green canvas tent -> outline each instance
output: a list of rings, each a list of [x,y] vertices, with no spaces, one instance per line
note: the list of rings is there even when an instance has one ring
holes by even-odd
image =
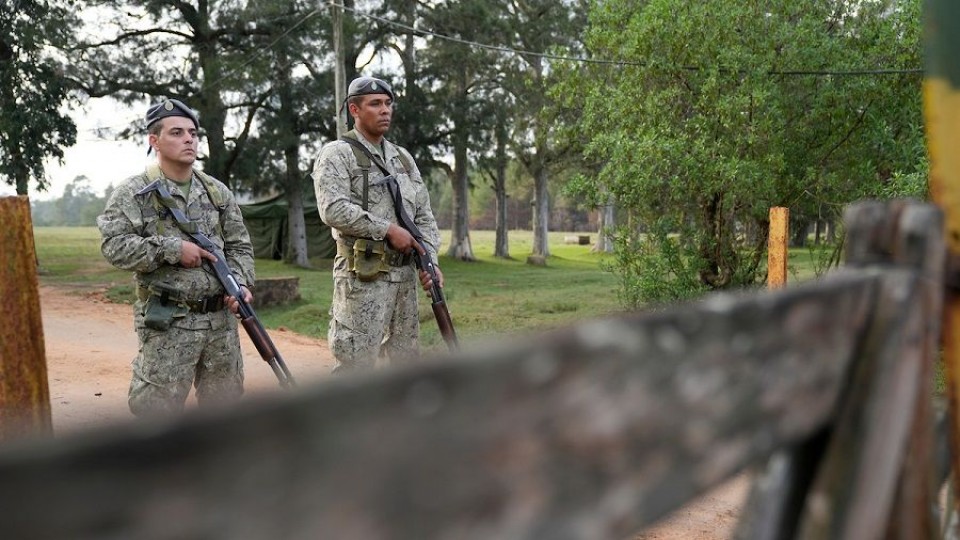
[[[282,260],[288,256],[290,247],[288,240],[288,204],[283,195],[279,195],[260,202],[239,205],[254,248],[255,258]],[[314,197],[304,195],[304,214],[307,242],[308,257],[333,258],[336,252],[336,246],[329,229],[320,219]]]

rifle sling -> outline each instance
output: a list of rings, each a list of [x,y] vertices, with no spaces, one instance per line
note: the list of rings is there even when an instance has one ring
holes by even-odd
[[[392,200],[397,218],[400,223],[417,241],[422,243],[423,239],[423,234],[409,216],[403,206],[399,191],[399,186],[393,174],[389,172],[379,157],[374,155],[358,140],[348,137],[341,137],[341,140],[348,143],[363,152],[381,171],[385,175],[384,182],[386,184]]]

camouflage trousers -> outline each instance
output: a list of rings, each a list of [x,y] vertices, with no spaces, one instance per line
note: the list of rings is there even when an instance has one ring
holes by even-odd
[[[243,393],[244,374],[236,318],[227,309],[207,314],[189,313],[166,330],[160,331],[143,326],[142,308],[139,301],[136,308],[135,324],[139,340],[139,352],[132,364],[132,375],[128,396],[129,409],[137,416],[163,415],[182,411],[191,387],[195,387],[198,404],[202,406],[238,399]]]
[[[393,363],[402,363],[414,360],[419,355],[419,321],[417,296],[420,282],[415,279],[416,271],[411,265],[411,275],[415,278],[396,282],[380,279],[369,282],[362,282],[353,277],[335,277],[328,339],[331,351],[336,361],[332,372],[336,374],[373,369],[379,359]]]

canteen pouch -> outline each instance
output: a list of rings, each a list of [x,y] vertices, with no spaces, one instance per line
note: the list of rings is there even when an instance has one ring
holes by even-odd
[[[177,293],[176,289],[164,284],[155,284],[150,287],[152,293],[146,301],[144,313],[144,325],[148,328],[155,330],[162,331],[169,329],[174,319],[184,317],[189,311],[188,307],[180,305],[170,297],[172,293]]]
[[[353,249],[353,256],[352,267],[349,269],[354,272],[357,277],[360,281],[367,282],[376,280],[381,272],[388,272],[389,268],[385,261],[385,242],[381,242],[362,239],[357,239],[354,244]]]

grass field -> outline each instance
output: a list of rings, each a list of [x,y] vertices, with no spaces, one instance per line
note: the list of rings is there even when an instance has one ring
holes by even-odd
[[[550,233],[551,256],[546,267],[535,267],[524,263],[532,245],[532,233],[528,231],[510,231],[510,245],[513,261],[493,258],[494,233],[490,231],[471,232],[471,239],[478,262],[466,263],[441,257],[440,263],[445,275],[445,293],[453,321],[461,338],[468,339],[552,328],[579,319],[607,314],[619,310],[616,276],[601,268],[602,255],[590,253],[590,246],[563,245],[563,233]],[[132,294],[132,278],[129,272],[114,269],[99,254],[99,232],[93,227],[37,227],[34,232],[42,282],[88,288],[106,288],[114,301],[130,301]],[[325,338],[329,320],[328,313],[332,291],[331,260],[313,259],[313,269],[302,269],[271,260],[256,260],[256,270],[258,278],[293,276],[299,277],[302,299],[294,304],[257,310],[267,328],[285,327],[303,334]],[[438,346],[441,342],[428,301],[421,302],[422,337],[425,347]],[[448,245],[449,231],[445,231],[444,245]]]
[[[570,233],[554,232],[549,235],[551,256],[546,267],[531,266],[524,262],[532,247],[532,231],[511,231],[509,235],[511,260],[493,258],[494,231],[471,231],[471,241],[478,261],[469,263],[442,258],[440,263],[445,275],[445,293],[453,321],[461,339],[490,339],[498,336],[550,329],[581,319],[596,317],[621,310],[617,293],[618,277],[603,268],[607,256],[589,252],[591,246],[563,244],[563,237]],[[107,289],[109,297],[115,301],[132,301],[132,278],[129,272],[117,270],[108,264],[99,253],[99,232],[93,227],[39,227],[34,230],[42,283]],[[258,314],[267,328],[285,327],[302,334],[325,338],[329,320],[328,312],[332,293],[331,260],[314,259],[312,269],[302,269],[271,260],[256,260],[256,270],[258,278],[292,276],[299,277],[302,300],[285,306],[260,309]],[[814,256],[806,250],[795,250],[790,253],[791,281],[813,277]],[[421,302],[422,337],[425,348],[442,346],[428,301]],[[449,243],[449,231],[444,231],[444,247]]]

